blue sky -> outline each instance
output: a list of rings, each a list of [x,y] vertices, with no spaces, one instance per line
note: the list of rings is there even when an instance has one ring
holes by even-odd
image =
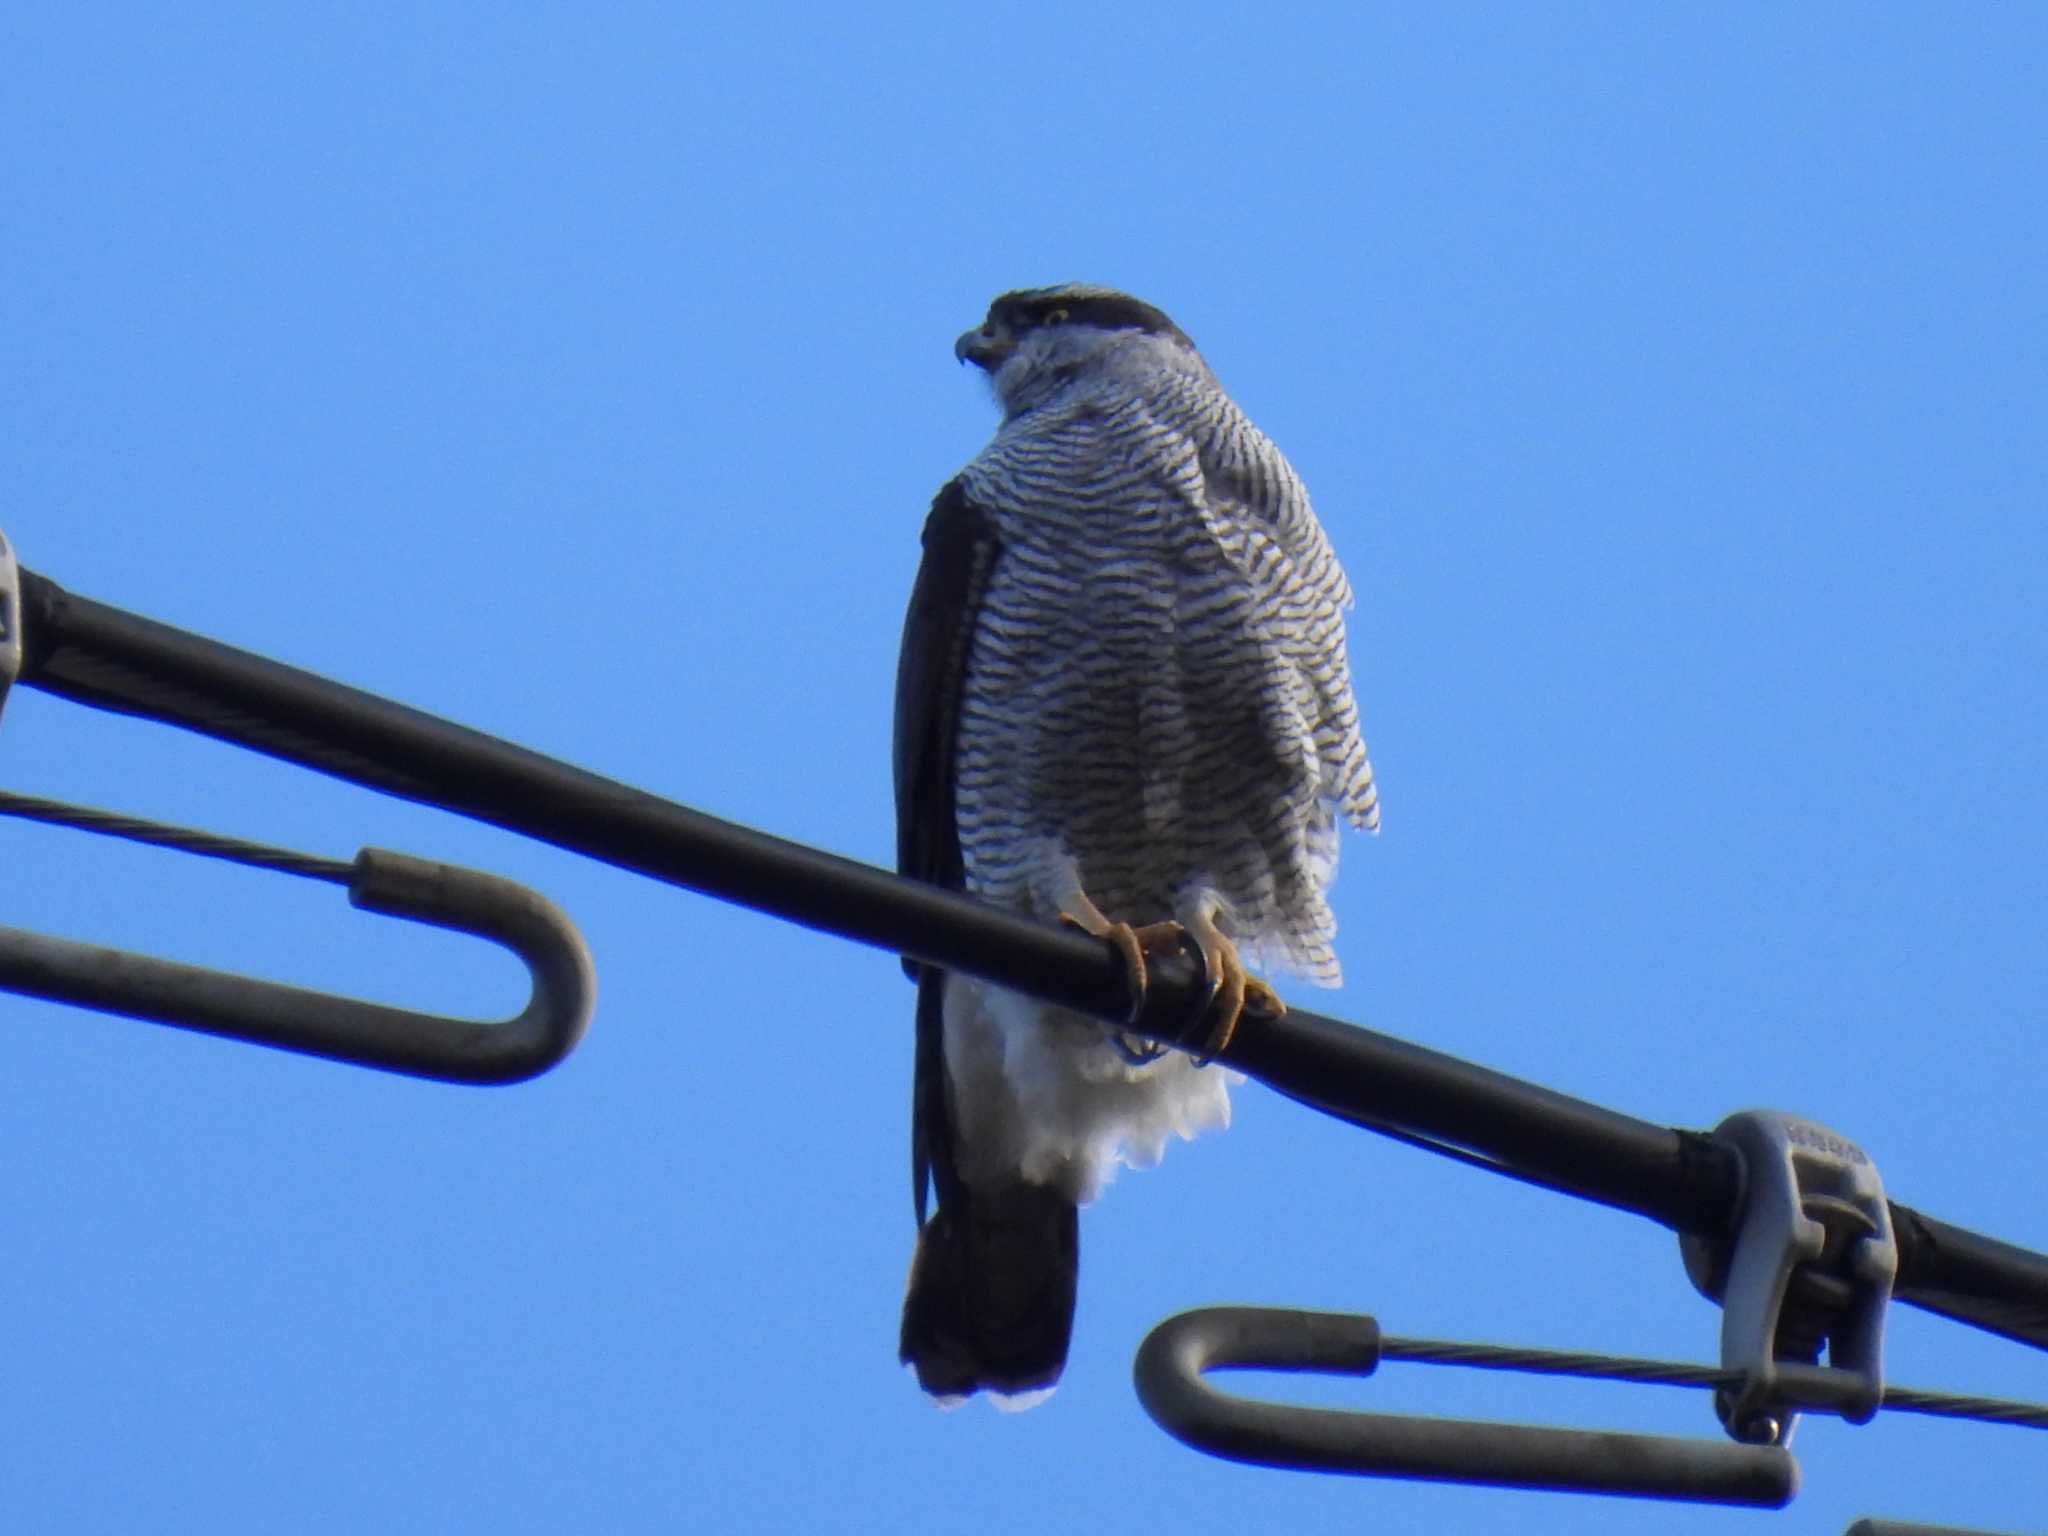
[[[650,6],[45,8],[10,21],[0,298],[0,521],[26,565],[80,592],[349,681],[716,813],[878,863],[893,855],[887,736],[897,633],[929,495],[987,436],[992,407],[948,349],[998,290],[1071,278],[1119,284],[1167,308],[1301,472],[1360,596],[1349,632],[1386,831],[1347,844],[1337,896],[1347,989],[1303,1002],[1660,1122],[1701,1127],[1757,1104],[1805,1111],[1863,1142],[1904,1202],[2038,1249],[2046,920],[2048,260],[2048,24],[2030,7],[1406,8],[976,7],[809,14]],[[1686,1287],[1670,1235],[1349,1132],[1248,1085],[1228,1136],[1178,1148],[1084,1215],[1081,1320],[1065,1385],[1035,1414],[933,1413],[892,1360],[911,1228],[906,1175],[911,992],[891,959],[201,740],[18,691],[0,724],[0,783],[343,856],[372,843],[493,869],[549,892],[587,932],[601,977],[592,1035],[559,1073],[506,1091],[428,1085],[1,998],[8,1250],[0,1521],[13,1531],[1304,1528],[1731,1531],[1755,1515],[1259,1473],[1196,1457],[1150,1427],[1127,1381],[1144,1330],[1184,1306],[1237,1300],[1371,1311],[1393,1332],[1709,1359],[1719,1317]],[[515,965],[473,945],[352,914],[329,889],[0,822],[5,922],[452,1011],[509,1012],[524,992]],[[1859,1512],[2013,1529],[2048,1476],[2048,1448],[2024,1433],[1895,1419],[1804,1425],[1799,1530],[1838,1530]],[[1346,1402],[1711,1433],[1704,1398],[1390,1370]],[[1891,1374],[1911,1385],[2048,1396],[2048,1360],[1901,1310]]]

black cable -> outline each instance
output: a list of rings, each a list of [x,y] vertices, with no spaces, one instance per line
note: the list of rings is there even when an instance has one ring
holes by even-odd
[[[406,798],[434,805],[654,878],[1047,1000],[1170,1044],[1198,1001],[1199,967],[1172,955],[1153,964],[1143,1015],[1131,1022],[1122,961],[1110,944],[718,819],[410,708],[73,594],[23,570],[24,683],[101,708],[161,720]],[[1739,1199],[1739,1157],[1710,1135],[1654,1125],[1419,1046],[1296,1009],[1277,1019],[1246,1019],[1219,1059],[1311,1107],[1455,1153],[1470,1162],[1710,1237],[1725,1234]],[[2048,1347],[2048,1259],[1892,1204],[1900,1260],[1895,1297],[2038,1347]]]
[[[318,880],[348,885],[356,868],[351,862],[328,859],[287,849],[67,803],[0,790],[0,814],[47,823]]]
[[[1387,1120],[1349,1110],[1341,1106],[1305,1097],[1268,1083],[1285,1098],[1357,1128],[1419,1150],[1549,1192],[1584,1199],[1597,1199],[1564,1179],[1546,1177],[1508,1164],[1495,1157],[1467,1149],[1434,1136],[1413,1132]],[[1634,1210],[1624,1203],[1597,1201],[1619,1209]]]
[[[1694,1388],[1739,1387],[1745,1378],[1740,1372],[1683,1363],[1593,1353],[1546,1350],[1440,1340],[1382,1337],[1381,1358],[1433,1364]],[[2048,1405],[1888,1386],[1881,1400],[1882,1409],[2048,1430]]]

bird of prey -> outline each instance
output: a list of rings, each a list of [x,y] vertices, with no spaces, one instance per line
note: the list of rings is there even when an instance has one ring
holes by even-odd
[[[1379,809],[1349,676],[1342,617],[1352,593],[1292,467],[1223,391],[1191,341],[1161,310],[1108,287],[1071,284],[1005,293],[954,351],[986,372],[1003,417],[992,441],[935,497],[898,668],[894,760],[901,873],[1114,940],[1141,998],[1147,958],[1194,942],[1220,985],[1199,1045],[1220,1050],[1245,1007],[1277,1014],[1283,1005],[1239,958],[1330,986],[1340,980],[1326,891],[1336,865],[1339,820],[1374,831]],[[1001,1407],[1028,1406],[1052,1390],[1066,1362],[1078,1278],[1078,1205],[1092,1201],[1117,1165],[1156,1164],[1168,1139],[1228,1124],[1227,1074],[1028,997],[910,962],[919,987],[913,1095],[913,1175],[919,1230],[902,1320],[900,1356],[941,1401],[988,1390]]]

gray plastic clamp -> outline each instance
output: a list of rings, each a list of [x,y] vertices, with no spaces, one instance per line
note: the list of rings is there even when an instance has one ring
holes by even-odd
[[[0,531],[0,710],[4,708],[9,689],[19,676],[23,663],[23,645],[19,569],[11,547],[4,534]]]
[[[1813,1122],[1781,1112],[1747,1111],[1730,1116],[1715,1129],[1715,1138],[1739,1152],[1745,1174],[1733,1234],[1715,1237],[1681,1234],[1680,1244],[1689,1277],[1702,1293],[1722,1304],[1721,1365],[1742,1374],[1742,1384],[1717,1390],[1716,1410],[1731,1437],[1751,1444],[1788,1444],[1800,1407],[1825,1409],[1857,1424],[1869,1421],[1883,1400],[1882,1335],[1898,1261],[1888,1202],[1874,1164],[1855,1143]],[[1816,1364],[1825,1340],[1829,1365]]]

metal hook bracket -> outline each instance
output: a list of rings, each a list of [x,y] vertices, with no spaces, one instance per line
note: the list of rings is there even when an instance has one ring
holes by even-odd
[[[1224,1393],[1202,1379],[1206,1371],[1237,1368],[1359,1376],[1371,1375],[1381,1362],[1384,1340],[1371,1316],[1248,1307],[1216,1307],[1179,1314],[1156,1327],[1142,1343],[1133,1369],[1138,1396],[1155,1422],[1184,1443],[1221,1458],[1281,1468],[1530,1489],[1575,1491],[1769,1507],[1786,1505],[1797,1491],[1798,1467],[1783,1447],[1734,1444],[1721,1440],[1336,1410],[1262,1401]]]
[[[1747,1111],[1726,1118],[1713,1136],[1738,1151],[1745,1172],[1733,1232],[1715,1237],[1681,1234],[1680,1247],[1688,1274],[1701,1293],[1722,1303],[1721,1364],[1744,1375],[1742,1387],[1716,1392],[1716,1413],[1734,1439],[1757,1444],[1788,1444],[1800,1407],[1825,1408],[1857,1424],[1870,1420],[1883,1398],[1882,1345],[1884,1317],[1898,1267],[1898,1252],[1883,1186],[1872,1161],[1853,1142],[1813,1122],[1776,1111]],[[1816,1364],[1825,1343],[1829,1365]]]
[[[526,1008],[502,1022],[475,1021],[416,1012],[0,926],[0,989],[408,1075],[469,1084],[505,1084],[537,1075],[559,1062],[581,1040],[594,1004],[595,971],[581,936],[562,912],[538,893],[496,876],[376,848],[358,853],[348,881],[349,900],[360,909],[475,935],[513,951],[531,972],[532,991]]]

